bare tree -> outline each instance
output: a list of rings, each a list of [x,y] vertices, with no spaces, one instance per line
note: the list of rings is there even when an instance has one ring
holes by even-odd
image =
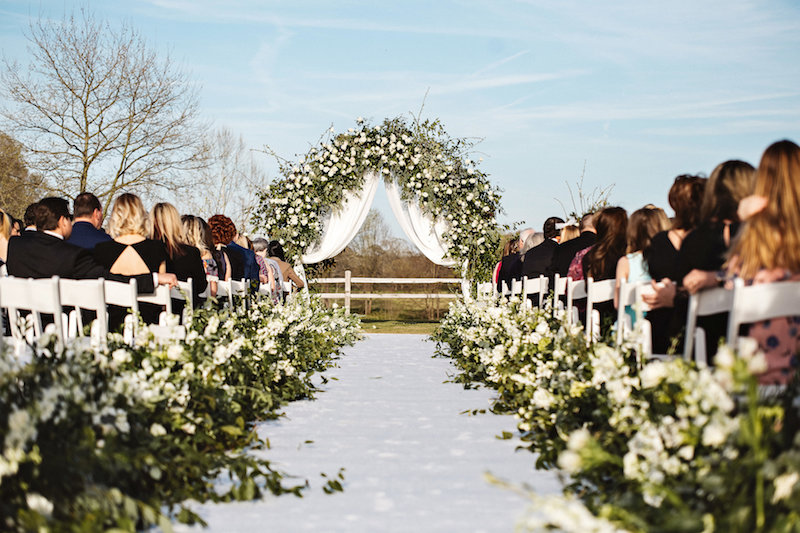
[[[49,191],[69,197],[88,191],[94,192],[107,207],[112,197],[122,190],[154,195],[157,191],[185,189],[191,185],[192,170],[205,164],[201,142],[205,128],[198,120],[198,96],[186,74],[177,68],[168,57],[161,60],[136,31],[128,26],[113,28],[106,22],[97,20],[87,10],[59,21],[41,19],[31,24],[28,33],[30,61],[25,69],[15,62],[4,61],[2,86],[7,98],[15,106],[3,110],[3,115],[12,132],[28,150],[30,168],[44,176]]]
[[[237,137],[232,131],[223,127],[212,132],[205,141],[207,166],[198,170],[199,181],[203,183],[202,194],[189,195],[183,202],[183,209],[207,217],[218,213],[227,215],[233,220],[240,232],[247,233],[250,229],[250,216],[258,206],[258,199],[255,192],[266,187],[268,179],[266,173],[256,160],[253,151],[249,149],[241,136]]]
[[[20,143],[4,133],[0,132],[0,207],[15,216],[21,218],[24,211],[29,204],[39,199],[41,192],[42,179],[40,175],[32,174],[28,169],[23,157],[22,147]]]

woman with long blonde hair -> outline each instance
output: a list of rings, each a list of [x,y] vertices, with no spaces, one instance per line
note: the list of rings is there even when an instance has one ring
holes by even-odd
[[[792,141],[782,140],[769,146],[764,153],[756,173],[754,195],[740,202],[739,215],[745,223],[731,248],[731,258],[728,264],[729,271],[753,283],[765,283],[800,279],[800,147]],[[787,384],[798,371],[798,353],[800,349],[800,316],[779,318],[753,324],[747,335],[757,340],[767,359],[767,371],[759,377],[763,384]]]
[[[95,247],[92,252],[97,262],[107,268],[111,273],[127,276],[135,276],[148,273],[165,273],[168,256],[163,243],[149,238],[151,233],[151,222],[140,198],[132,193],[123,193],[115,199],[109,216],[108,231],[113,240],[99,243]],[[161,307],[150,304],[140,304],[140,311],[143,319],[149,323],[157,323]],[[111,322],[115,323],[124,316],[124,309],[121,318],[118,312],[111,313]]]
[[[0,208],[0,275],[5,275],[7,256],[8,243],[10,238],[14,233],[13,218]]]
[[[225,279],[224,272],[221,272],[217,261],[218,257],[213,253],[216,251],[210,238],[207,224],[199,217],[191,215],[183,215],[181,218],[184,238],[188,244],[195,247],[199,250],[206,276],[211,277],[209,280],[209,292],[211,296],[216,296],[217,292],[217,285],[216,280],[221,276]],[[224,256],[220,259],[224,264]]]
[[[208,286],[204,267],[199,249],[185,242],[180,215],[177,210],[171,203],[157,203],[151,210],[152,230],[151,237],[155,240],[163,242],[167,252],[166,268],[168,272],[175,273],[179,281],[186,281],[191,277],[193,284],[193,296],[195,307],[201,303],[198,298]],[[173,308],[177,304],[181,306],[180,302],[173,302]]]

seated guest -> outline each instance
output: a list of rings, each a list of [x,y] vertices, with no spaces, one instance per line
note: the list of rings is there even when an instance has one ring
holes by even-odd
[[[503,289],[503,284],[510,289],[514,279],[522,279],[521,269],[522,265],[521,259],[522,255],[521,251],[528,236],[534,233],[533,228],[525,228],[520,233],[516,249],[511,249],[509,253],[501,258],[500,265],[497,276],[497,289],[498,293],[502,293]]]
[[[36,222],[36,207],[39,202],[35,202],[27,206],[23,216],[24,227],[24,231],[37,231]]]
[[[765,283],[800,279],[800,170],[800,146],[791,141],[783,140],[770,145],[763,154],[755,178],[754,195],[743,200],[740,205],[739,216],[744,221],[742,229],[731,248],[730,272],[752,283]],[[756,339],[767,360],[767,371],[760,376],[761,384],[787,384],[797,375],[800,368],[800,316],[773,319],[753,324],[749,329],[748,336]]]
[[[675,282],[682,279],[679,268],[679,253],[686,235],[697,226],[705,187],[707,179],[699,176],[681,175],[676,178],[669,192],[669,203],[675,213],[671,230],[655,234],[650,245],[644,252],[644,258],[647,263],[654,294],[645,294],[642,299],[651,309],[647,314],[652,326],[653,341],[652,345],[654,353],[663,354],[674,346],[676,353],[682,351],[682,340],[679,335],[685,323],[685,298],[683,308],[677,312],[674,306]],[[673,343],[672,338],[678,342]]]
[[[495,286],[499,285],[499,277],[503,262],[506,257],[512,254],[518,255],[519,245],[519,237],[512,237],[505,244],[501,255],[501,259],[494,268],[492,280]]]
[[[741,161],[727,161],[717,166],[710,176],[704,194],[699,223],[685,238],[678,255],[678,277],[677,284],[684,287],[689,294],[693,294],[704,288],[716,286],[721,278],[720,272],[727,260],[729,248],[740,227],[740,223],[737,213],[739,202],[752,193],[755,181],[755,169],[748,163]],[[726,333],[728,313],[697,317],[697,326],[702,327],[706,335],[706,352],[711,359],[716,352],[720,341]],[[677,293],[677,299],[682,300],[681,293]],[[678,305],[683,305],[679,300]]]
[[[12,228],[11,235],[14,236],[20,235],[24,230],[24,226],[23,221],[12,217]]]
[[[579,227],[580,235],[565,242],[563,240],[554,251],[551,263],[547,270],[547,274],[551,281],[551,283],[556,273],[562,278],[568,275],[570,264],[573,260],[578,252],[590,248],[596,241],[596,231],[593,222],[593,213],[588,213],[583,216],[579,223]]]
[[[223,215],[213,215],[208,221],[214,243],[215,249],[226,255],[230,265],[230,270],[228,279],[233,279],[240,280],[245,278],[245,259],[243,255],[231,249],[229,245],[236,236],[237,232],[234,223],[227,217]]]
[[[181,218],[183,229],[183,236],[187,243],[195,247],[199,250],[203,263],[206,276],[210,276],[225,281],[225,268],[227,259],[220,253],[220,259],[219,263],[213,252],[214,246],[207,226],[201,218],[190,215],[183,215]],[[217,291],[217,282],[213,280],[209,282],[209,294],[216,297]],[[224,271],[220,274],[220,263]],[[229,265],[227,271],[230,271]]]
[[[552,261],[554,251],[557,247],[558,243],[556,239],[561,231],[557,229],[557,225],[564,222],[561,218],[555,217],[550,217],[545,222],[543,226],[544,241],[540,244],[525,252],[522,258],[522,262],[521,275],[529,278],[533,278],[545,273]]]
[[[12,237],[13,218],[0,208],[0,276],[6,276],[6,266],[8,246],[9,239]]]
[[[109,219],[109,232],[113,240],[98,243],[92,251],[96,260],[114,274],[129,276],[140,275],[148,273],[166,273],[167,250],[163,242],[150,239],[150,220],[139,197],[129,193],[122,193],[114,202]],[[148,323],[157,323],[161,308],[153,304],[140,304],[140,312],[144,321]],[[117,309],[114,313],[116,319],[125,318]]]
[[[269,242],[267,251],[269,258],[275,261],[279,266],[283,280],[288,281],[292,281],[297,288],[304,288],[304,281],[298,276],[290,264],[285,261],[285,255],[282,247],[278,240],[274,240]]]
[[[571,224],[570,225],[566,225],[562,228],[560,233],[559,244],[567,243],[566,242],[578,237],[580,233],[579,227]]]
[[[111,237],[101,228],[103,220],[103,215],[102,208],[98,199],[93,193],[80,193],[73,202],[74,218],[72,232],[67,242],[78,246],[82,248],[93,249],[97,243],[111,240]]]
[[[634,212],[629,219],[627,229],[627,254],[619,258],[616,268],[616,281],[614,301],[614,307],[619,308],[619,295],[620,287],[623,282],[634,283],[649,281],[653,278],[651,278],[643,256],[643,250],[649,247],[651,241],[655,234],[668,229],[670,224],[668,218],[663,210],[659,208],[644,207]],[[632,326],[636,324],[636,314],[632,306],[626,306],[625,311],[630,318]]]
[[[268,241],[259,237],[252,241],[253,246],[260,269],[260,275],[262,278],[262,282],[269,285],[273,301],[277,302],[280,298],[282,291],[282,284],[283,280],[278,263],[267,257]]]
[[[10,239],[8,247],[8,269],[9,275],[28,278],[48,278],[54,276],[70,279],[94,279],[101,278],[125,282],[134,276],[140,293],[149,293],[154,290],[156,283],[175,286],[178,278],[171,274],[161,274],[154,276],[150,273],[132,276],[115,274],[97,262],[89,251],[65,242],[72,229],[72,218],[69,212],[67,201],[61,198],[49,197],[37,203],[35,223],[42,231],[26,232],[25,236],[17,236]]]
[[[194,308],[203,305],[198,296],[205,291],[208,285],[204,265],[198,248],[186,243],[183,236],[183,228],[177,209],[170,203],[157,203],[151,211],[152,230],[151,239],[163,242],[167,250],[166,271],[176,274],[179,281],[186,281],[191,277],[193,292],[192,296]],[[184,306],[183,301],[173,299],[173,312],[178,315]]]

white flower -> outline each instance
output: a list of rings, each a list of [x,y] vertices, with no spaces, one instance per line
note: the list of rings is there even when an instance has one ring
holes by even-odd
[[[571,450],[566,450],[560,454],[558,458],[558,466],[567,473],[573,474],[577,472],[581,469],[582,461],[579,453]]]
[[[585,447],[590,442],[591,438],[590,432],[586,428],[582,428],[575,431],[570,434],[567,445],[567,449],[574,451],[579,451]]]
[[[150,428],[150,433],[155,437],[166,435],[166,429],[161,424],[157,423],[153,423]]]
[[[196,430],[196,425],[189,422],[187,422],[181,426],[181,428],[185,433],[190,434],[194,434]]]
[[[44,516],[50,516],[54,507],[52,503],[45,497],[37,493],[26,493],[26,503],[30,509]]]
[[[759,350],[748,362],[748,370],[751,374],[756,375],[760,375],[767,371],[768,366],[765,354]]]
[[[780,500],[788,498],[792,493],[800,478],[800,474],[796,472],[787,473],[777,477],[774,482],[775,486],[775,490],[773,495],[772,502],[775,503]]]

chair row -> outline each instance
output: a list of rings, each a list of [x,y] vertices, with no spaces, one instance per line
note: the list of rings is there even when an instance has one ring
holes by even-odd
[[[697,326],[698,317],[729,312],[726,341],[731,346],[737,346],[741,325],[787,316],[800,316],[800,282],[781,282],[748,286],[740,279],[736,279],[732,290],[719,287],[705,290],[690,297],[687,316],[683,357],[687,360],[694,359],[699,366],[707,366],[705,331]],[[578,312],[575,301],[586,300],[585,334],[589,343],[600,338],[600,316],[595,308],[597,304],[614,300],[615,290],[615,280],[573,280],[555,275],[553,290],[548,292],[548,280],[544,276],[531,280],[526,278],[515,280],[511,287],[502,284],[500,294],[504,297],[518,296],[527,300],[523,310],[530,307],[528,296],[538,294],[540,305],[550,301],[554,314],[563,308],[569,323],[578,323]],[[651,327],[644,314],[649,309],[643,300],[643,295],[654,292],[650,282],[629,283],[623,282],[619,289],[615,342],[619,346],[631,337],[633,330],[630,317],[625,311],[626,306],[633,307],[637,323],[641,322],[641,353],[646,357],[667,357],[663,354],[652,354]],[[492,283],[479,283],[477,297],[485,299],[493,297],[498,291]]]
[[[2,335],[30,341],[42,335],[45,322],[52,323],[59,339],[84,336],[83,310],[94,312],[97,318],[93,322],[91,328],[92,339],[103,340],[108,332],[108,305],[114,305],[130,310],[123,326],[123,334],[127,342],[131,342],[135,333],[140,303],[156,304],[163,308],[154,332],[169,335],[167,326],[173,313],[173,300],[183,301],[183,314],[177,319],[185,324],[193,310],[193,279],[178,283],[178,287],[158,286],[152,294],[138,294],[135,280],[125,283],[102,279],[80,280],[54,278],[44,279],[34,279],[3,277],[0,281],[0,308],[7,310],[9,331],[2,330]],[[244,280],[222,281],[210,276],[209,281],[217,282],[217,298],[225,305],[246,305],[248,281]],[[61,318],[43,320],[43,315]],[[208,289],[199,297],[208,298]]]

